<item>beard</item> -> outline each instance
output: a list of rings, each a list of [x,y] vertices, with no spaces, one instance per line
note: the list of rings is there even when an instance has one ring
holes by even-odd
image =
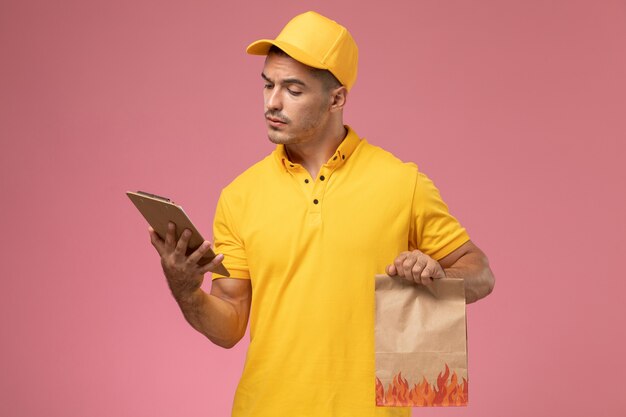
[[[285,131],[287,129],[277,129],[270,126],[268,129],[268,138],[272,143],[277,144],[281,144],[285,145],[296,144],[302,142],[307,140],[300,135],[297,136]]]
[[[285,144],[294,143],[291,139],[291,135],[287,134],[286,130],[289,130],[290,125],[292,124],[292,120],[283,114],[278,111],[269,110],[265,112],[265,117],[267,121],[268,118],[277,119],[285,124],[283,126],[277,127],[268,124],[268,138],[272,143],[279,144]]]
[[[265,118],[270,117],[286,123],[278,128],[268,124],[268,139],[273,143],[286,145],[297,144],[309,141],[311,137],[316,137],[318,132],[322,130],[325,121],[323,117],[323,113],[320,108],[317,113],[311,113],[299,118],[294,121],[278,111],[266,111]]]

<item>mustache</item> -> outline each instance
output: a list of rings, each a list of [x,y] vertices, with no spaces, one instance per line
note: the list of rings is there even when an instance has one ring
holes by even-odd
[[[278,111],[275,111],[269,110],[265,112],[265,118],[270,118],[275,119],[281,121],[279,122],[288,123],[292,121],[287,117],[283,115]]]

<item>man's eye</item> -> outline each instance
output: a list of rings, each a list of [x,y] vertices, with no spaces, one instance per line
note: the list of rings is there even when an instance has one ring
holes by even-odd
[[[264,87],[264,89],[269,89],[273,88],[273,84],[265,84]]]
[[[291,95],[296,96],[298,96],[302,94],[302,92],[298,91],[293,91],[295,90],[288,89],[288,91]]]

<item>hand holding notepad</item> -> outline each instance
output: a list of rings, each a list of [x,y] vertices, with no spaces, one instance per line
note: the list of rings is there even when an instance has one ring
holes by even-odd
[[[165,240],[168,232],[168,224],[171,222],[176,225],[174,237],[175,242],[179,242],[185,230],[188,229],[191,233],[188,241],[185,255],[190,256],[204,243],[204,239],[184,211],[181,206],[174,204],[170,199],[152,194],[139,191],[137,192],[127,192],[128,196],[156,233],[161,240]],[[210,246],[207,251],[198,259],[197,265],[204,266],[211,262],[216,256]],[[219,264],[214,268],[213,272],[226,276],[230,275],[223,265]]]

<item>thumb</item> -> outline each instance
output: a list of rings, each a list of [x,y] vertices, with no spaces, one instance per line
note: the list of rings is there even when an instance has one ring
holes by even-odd
[[[396,275],[396,268],[394,264],[393,264],[386,266],[386,271],[387,275],[392,276]]]

